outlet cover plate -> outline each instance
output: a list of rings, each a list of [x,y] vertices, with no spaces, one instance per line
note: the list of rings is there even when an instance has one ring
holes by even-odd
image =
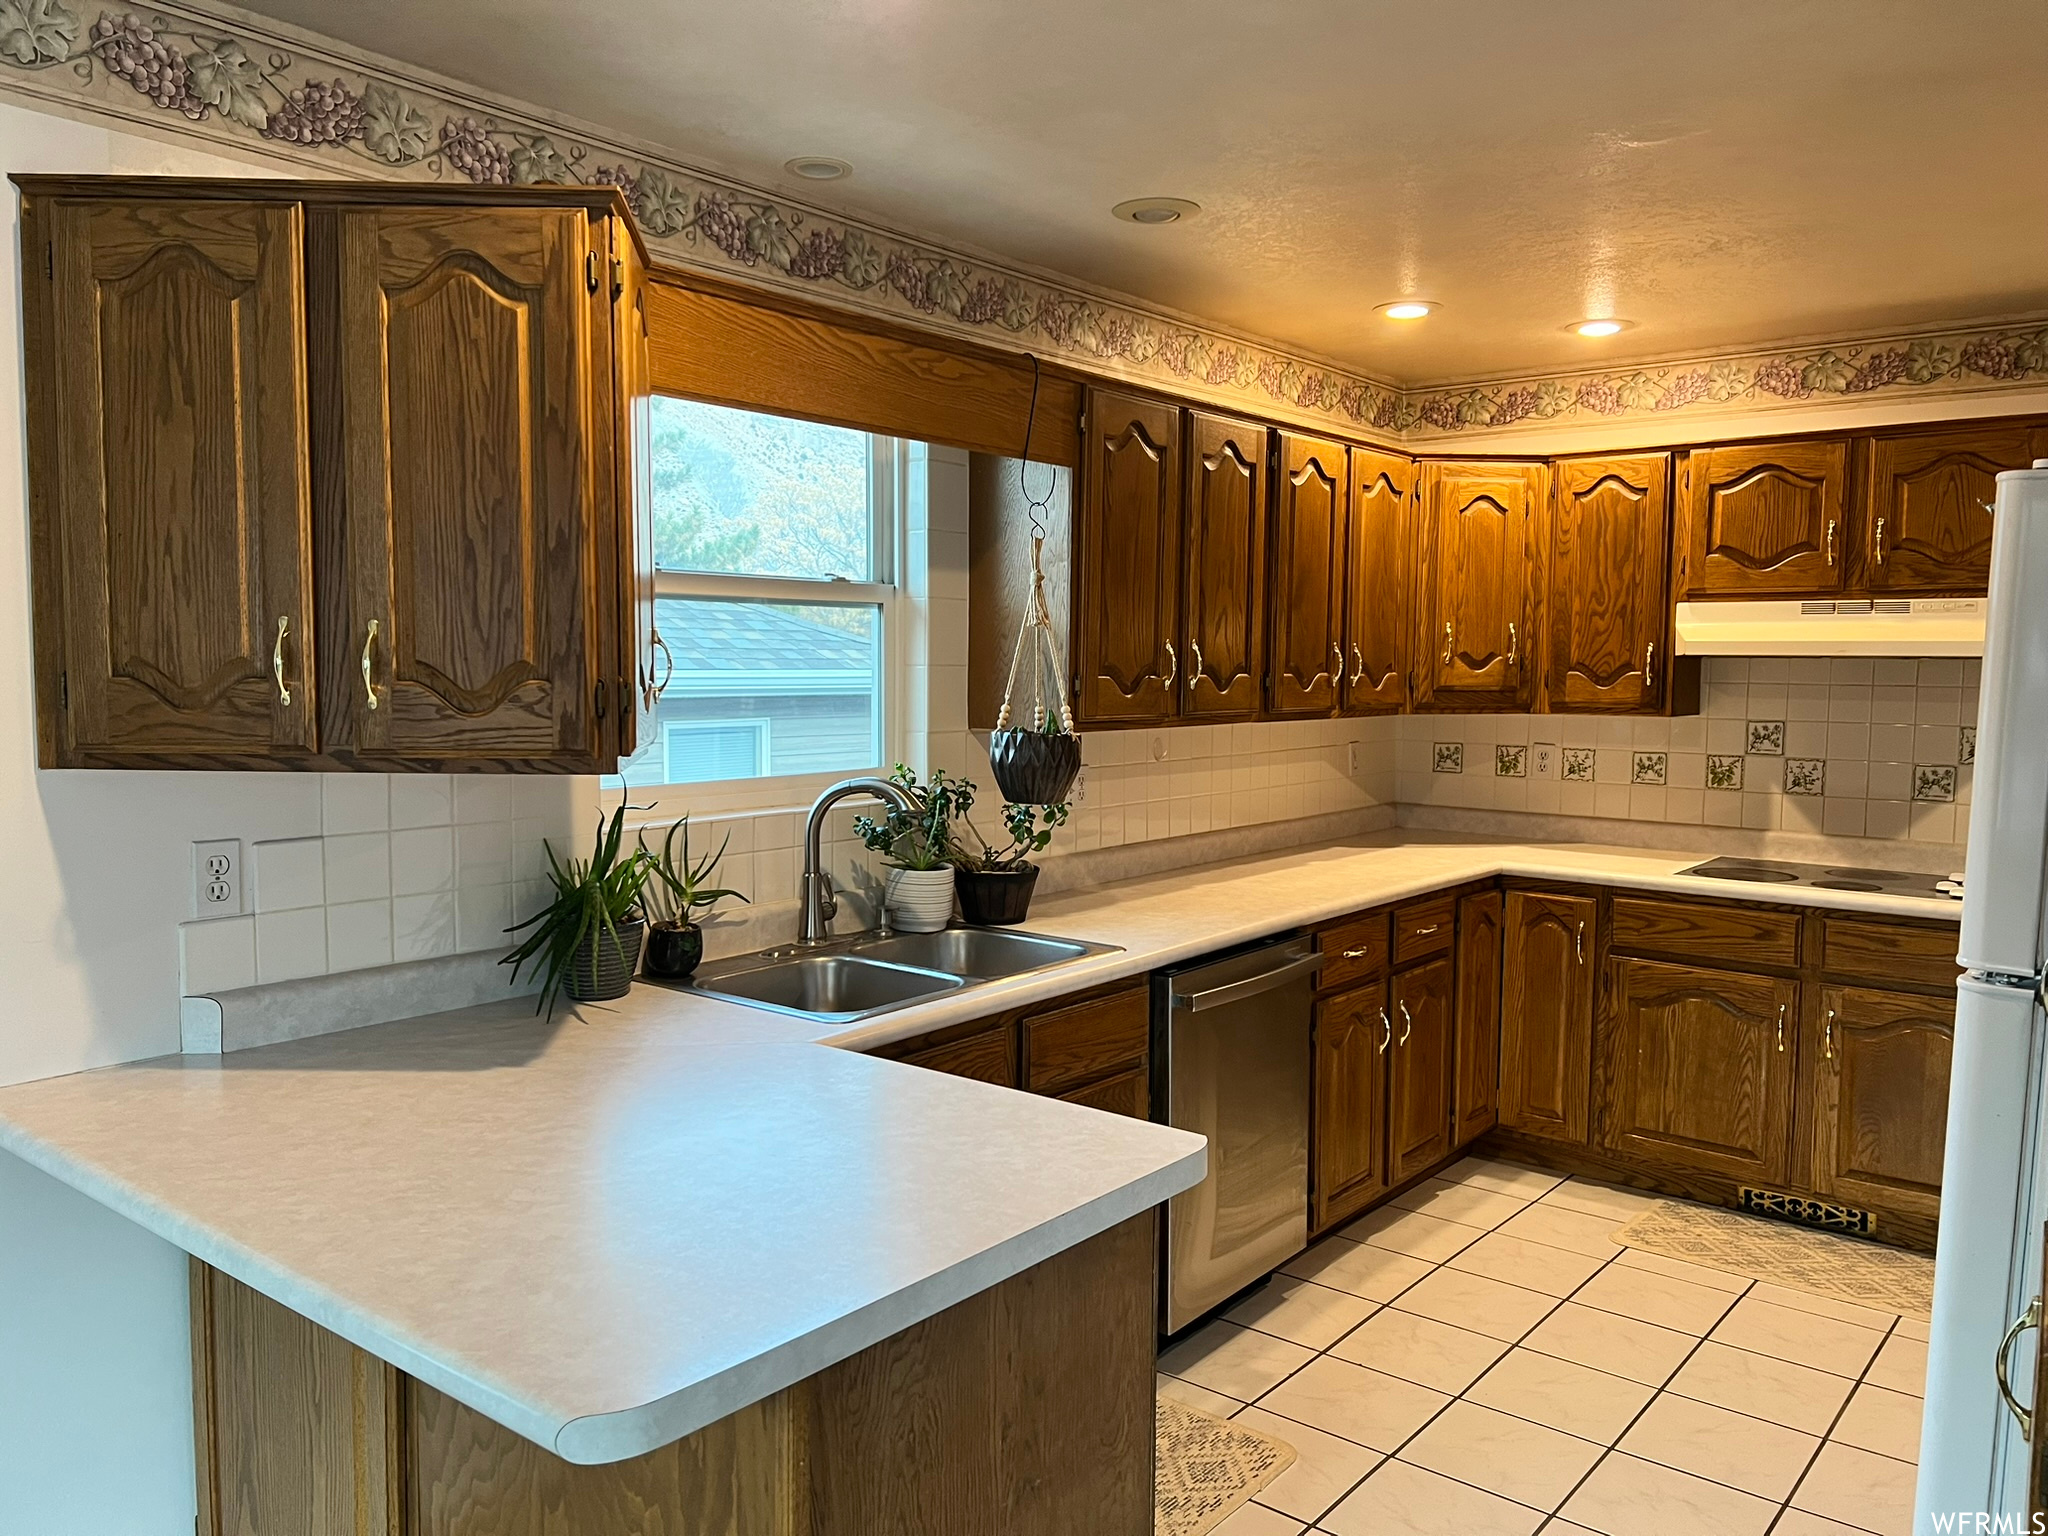
[[[239,839],[224,839],[193,843],[193,916],[202,920],[242,915],[245,910],[242,851]]]

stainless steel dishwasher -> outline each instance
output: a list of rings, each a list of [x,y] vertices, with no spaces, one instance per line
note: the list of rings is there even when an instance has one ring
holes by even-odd
[[[1156,974],[1153,985],[1154,1099],[1168,1123],[1209,1138],[1207,1174],[1200,1184],[1170,1200],[1166,1210],[1163,1332],[1174,1333],[1297,1254],[1306,1245],[1313,974],[1323,964],[1310,939],[1294,936]]]

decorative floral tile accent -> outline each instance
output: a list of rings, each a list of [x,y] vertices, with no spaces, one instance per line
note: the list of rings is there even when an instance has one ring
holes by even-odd
[[[1520,778],[1526,776],[1527,746],[1496,745],[1495,754],[1495,775],[1502,777]]]
[[[1563,747],[1562,752],[1562,780],[1566,782],[1595,782],[1596,753],[1595,749],[1582,747]]]
[[[1462,743],[1447,743],[1439,742],[1434,744],[1433,772],[1440,774],[1462,774]]]
[[[1659,752],[1638,752],[1633,754],[1631,778],[1633,783],[1641,785],[1663,786],[1667,781],[1668,754]]]
[[[1746,753],[1758,755],[1784,755],[1786,724],[1782,721],[1749,721]]]
[[[1974,763],[1977,739],[1977,726],[1971,725],[1961,727],[1958,764],[1967,765]]]
[[[1785,763],[1785,791],[1788,795],[1821,796],[1824,792],[1826,761],[1819,759],[1796,759],[1788,758]]]
[[[1712,790],[1737,791],[1743,789],[1745,758],[1741,755],[1709,755],[1707,759],[1705,788]]]
[[[1913,799],[1917,801],[1952,802],[1955,797],[1958,769],[1949,765],[1917,765],[1914,772]]]

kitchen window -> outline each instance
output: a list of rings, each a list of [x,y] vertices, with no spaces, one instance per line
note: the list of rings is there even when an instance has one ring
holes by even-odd
[[[835,778],[880,769],[895,756],[897,556],[908,445],[895,438],[669,397],[656,397],[651,406],[652,524],[657,626],[673,663],[654,727],[608,785],[694,809],[744,809],[801,803]]]

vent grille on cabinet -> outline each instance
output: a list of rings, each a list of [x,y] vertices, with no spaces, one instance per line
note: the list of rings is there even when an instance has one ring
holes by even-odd
[[[1876,1219],[1870,1212],[1837,1203],[1818,1200],[1783,1192],[1743,1186],[1739,1191],[1739,1206],[1755,1214],[1831,1231],[1861,1236],[1870,1236],[1876,1230]]]

